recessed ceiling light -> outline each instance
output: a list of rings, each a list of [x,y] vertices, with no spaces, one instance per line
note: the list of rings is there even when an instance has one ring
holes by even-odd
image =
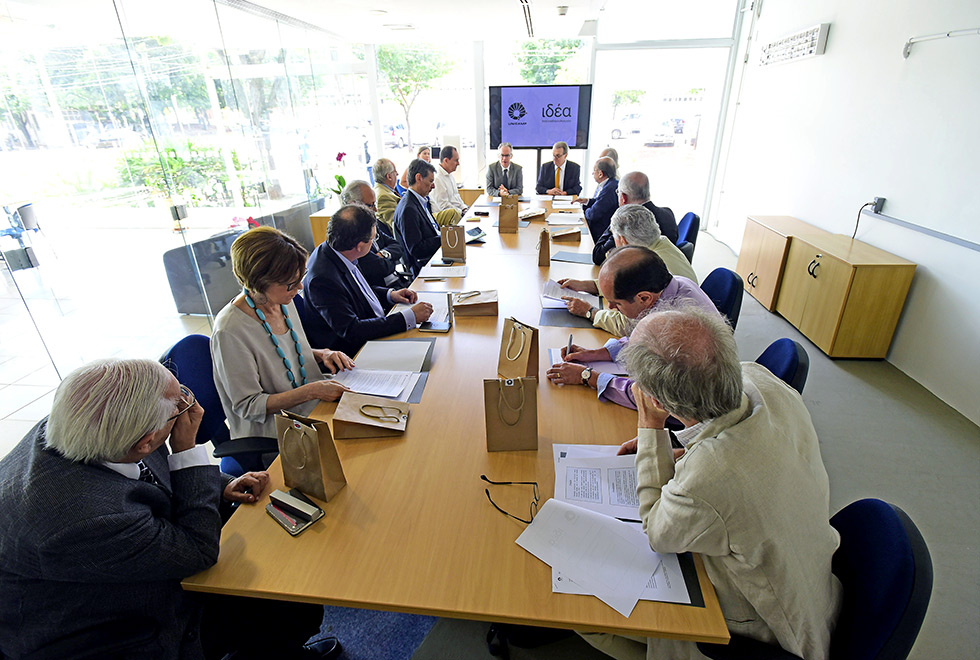
[[[382,26],[392,30],[397,30],[404,31],[413,30],[416,28],[410,24],[395,24],[385,24]]]
[[[378,16],[386,15],[388,13],[387,10],[379,9],[372,9],[374,10],[369,10],[369,14],[373,15]]]

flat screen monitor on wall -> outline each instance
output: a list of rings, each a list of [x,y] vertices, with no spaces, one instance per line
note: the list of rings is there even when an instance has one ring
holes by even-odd
[[[550,149],[556,141],[566,141],[571,148],[588,148],[592,85],[545,85],[541,86],[490,86],[489,91],[490,123],[490,149],[497,149],[502,142],[509,142],[516,148],[535,148]]]

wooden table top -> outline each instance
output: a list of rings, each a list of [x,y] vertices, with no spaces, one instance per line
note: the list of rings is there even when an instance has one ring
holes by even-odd
[[[538,481],[543,502],[555,491],[552,443],[617,444],[636,436],[636,412],[597,399],[593,389],[553,386],[543,377],[549,365],[548,348],[566,345],[570,331],[579,345],[600,346],[610,335],[595,329],[539,327],[538,451],[486,452],[482,379],[495,377],[504,319],[511,316],[534,326],[539,321],[541,284],[549,278],[593,277],[597,268],[554,261],[550,268],[537,266],[535,243],[543,221],[534,222],[516,235],[502,235],[481,218],[487,244],[467,248],[468,277],[440,282],[415,282],[418,290],[461,290],[494,288],[500,292],[498,317],[457,317],[449,334],[431,335],[412,331],[392,337],[436,337],[431,370],[421,403],[413,406],[404,438],[336,440],[348,483],[324,508],[325,517],[296,538],[288,535],[264,511],[266,500],[240,509],[223,528],[218,565],[184,581],[184,587],[190,590],[481,620],[725,643],[730,638],[715,595],[699,557],[695,557],[706,608],[641,601],[628,619],[593,597],[551,593],[551,568],[515,544],[525,525],[498,513],[486,499],[481,473],[497,481]],[[521,516],[530,505],[529,487],[505,487],[495,489],[494,498],[500,506]],[[589,252],[593,244],[586,234],[580,244],[562,244],[560,249]],[[337,404],[321,402],[313,416],[329,420]],[[270,470],[273,488],[283,488],[278,459]]]

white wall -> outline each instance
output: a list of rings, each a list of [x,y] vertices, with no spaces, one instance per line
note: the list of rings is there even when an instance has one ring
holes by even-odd
[[[980,26],[980,3],[975,0],[941,0],[931,3],[908,0],[765,0],[754,33],[730,132],[730,142],[708,224],[718,236],[738,249],[747,214],[788,214],[836,233],[851,235],[859,206],[877,196],[888,198],[882,213],[980,243],[980,35],[916,43],[908,60],[902,59],[902,46],[909,37]],[[917,263],[916,275],[887,360],[980,425],[980,253],[864,216],[856,238]],[[757,65],[761,44],[810,25],[831,22],[826,55],[766,68]]]

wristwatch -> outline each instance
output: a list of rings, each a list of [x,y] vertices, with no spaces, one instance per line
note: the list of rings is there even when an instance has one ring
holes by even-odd
[[[581,377],[584,385],[589,387],[589,381],[591,377],[592,373],[592,369],[590,367],[586,367],[581,373]]]
[[[594,316],[594,312],[597,310],[593,307],[586,312],[585,317],[588,320],[592,321]]]

